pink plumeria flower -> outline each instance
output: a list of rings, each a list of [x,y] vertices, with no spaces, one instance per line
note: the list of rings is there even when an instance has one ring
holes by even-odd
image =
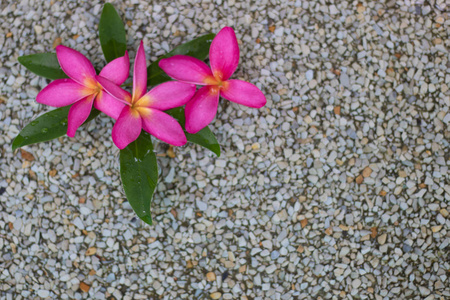
[[[208,125],[214,118],[217,112],[219,99],[219,95],[230,101],[250,107],[255,108],[262,108],[266,103],[266,99],[263,93],[254,85],[245,81],[229,79],[236,69],[239,61],[239,49],[236,36],[234,30],[230,27],[224,27],[216,36],[213,40],[209,52],[209,56],[211,68],[201,60],[189,56],[181,55],[177,55],[164,59],[159,62],[159,66],[171,77],[182,82],[191,83],[198,85],[206,85],[197,91],[193,98],[187,103],[185,111],[186,119],[186,131],[193,134],[196,133]]]
[[[142,40],[137,52],[134,65],[133,84],[133,93],[131,94],[121,88],[112,82],[100,76],[97,79],[107,92],[118,100],[125,104],[112,130],[112,138],[115,144],[118,148],[123,149],[129,144],[138,138],[142,129],[161,140],[175,146],[181,146],[186,144],[187,140],[184,132],[180,124],[172,117],[162,111],[184,105],[191,99],[194,94],[196,89],[195,85],[178,82],[167,82],[157,86],[146,93],[147,83],[147,70],[145,53]]]
[[[90,114],[93,105],[99,110],[115,119],[117,119],[124,105],[103,91],[102,87],[98,82],[96,78],[96,72],[92,64],[84,55],[77,51],[62,45],[58,45],[56,49],[57,58],[62,69],[69,79],[58,79],[53,81],[38,94],[36,98],[37,102],[55,107],[61,107],[73,104],[69,110],[67,136],[74,137],[77,129],[83,124]],[[119,85],[123,83],[129,76],[129,59],[127,51],[124,56],[116,59],[107,64],[102,70],[99,75]]]

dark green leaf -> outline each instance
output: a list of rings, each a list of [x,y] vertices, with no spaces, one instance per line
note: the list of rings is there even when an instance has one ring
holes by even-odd
[[[112,4],[106,3],[103,8],[99,24],[99,36],[101,45],[106,61],[109,62],[115,59],[124,55],[126,50],[126,35],[124,26],[123,22]]]
[[[30,71],[40,76],[50,79],[55,80],[53,79],[69,78],[62,70],[60,66],[55,53],[39,53],[25,56],[18,57],[18,61]]]
[[[199,131],[198,133],[194,134],[187,133],[185,129],[185,115],[183,107],[179,107],[166,111],[166,112],[177,120],[181,125],[186,135],[188,141],[192,142],[210,150],[214,153],[219,157],[220,155],[220,146],[216,138],[210,129],[206,127]]]
[[[127,199],[139,218],[143,220],[146,224],[152,225],[151,210],[151,205],[152,199],[158,180],[158,167],[155,153],[154,153],[150,135],[143,131],[137,140],[131,143],[124,149],[120,151],[120,174]]]
[[[70,108],[70,106],[65,106],[46,113],[40,116],[24,127],[22,130],[14,140],[12,146],[13,150],[14,150],[23,146],[46,141],[65,135],[67,131],[67,119]],[[85,124],[95,118],[101,112],[94,108],[93,108],[88,118],[84,123]]]
[[[162,56],[156,61],[151,64],[147,69],[148,75],[148,85],[154,86],[167,81],[169,81],[172,79],[157,65],[161,59],[170,57],[176,55],[186,55],[191,56],[197,58],[201,60],[205,60],[209,53],[209,49],[212,41],[215,36],[216,35],[211,33],[200,37],[179,46],[170,52]]]

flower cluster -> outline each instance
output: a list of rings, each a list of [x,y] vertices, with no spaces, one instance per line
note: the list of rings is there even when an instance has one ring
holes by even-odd
[[[176,81],[165,82],[147,92],[147,68],[144,47],[142,41],[137,51],[134,63],[132,94],[120,87],[128,78],[130,65],[127,52],[123,57],[117,58],[106,65],[98,75],[90,61],[79,52],[61,45],[56,48],[57,59],[63,71],[70,78],[54,80],[37,95],[37,102],[56,107],[72,105],[69,112],[67,135],[73,137],[76,131],[87,119],[93,106],[116,120],[112,133],[112,139],[118,148],[123,149],[139,137],[142,129],[162,141],[175,146],[181,146],[187,143],[186,135],[178,121],[164,111],[185,105],[186,131],[193,134],[207,126],[216,116],[220,96],[230,101],[250,107],[259,108],[266,104],[266,97],[255,85],[241,80],[229,79],[236,69],[239,61],[239,50],[236,36],[232,28],[224,27],[212,41],[209,53],[210,67],[204,62],[191,56],[177,55],[163,59],[159,63],[160,68]],[[196,91],[196,85],[204,86]]]

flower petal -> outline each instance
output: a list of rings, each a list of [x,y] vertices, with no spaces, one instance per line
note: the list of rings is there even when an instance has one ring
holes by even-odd
[[[196,58],[184,55],[176,55],[171,57],[163,59],[159,62],[159,67],[171,77],[174,79],[184,82],[199,85],[214,84],[215,80],[211,71],[207,64],[200,60]]]
[[[105,91],[113,97],[124,104],[128,104],[127,105],[131,103],[131,94],[128,92],[124,90],[109,80],[105,78],[100,76],[96,76],[96,79],[100,84]]]
[[[58,79],[53,81],[42,90],[37,96],[36,101],[43,104],[48,105],[55,107],[61,107],[69,105],[93,93],[93,91],[88,89],[71,79]]]
[[[101,111],[116,120],[119,116],[121,112],[125,105],[106,92],[105,91],[101,91],[97,96],[94,102],[94,104],[95,108]]]
[[[134,64],[133,83],[133,102],[138,100],[146,93],[147,85],[147,70],[145,52],[142,40],[137,51],[135,60]]]
[[[127,50],[124,56],[115,59],[106,65],[102,70],[99,75],[103,77],[108,79],[117,85],[121,85],[128,78],[130,65],[129,58]]]
[[[115,144],[119,149],[123,149],[139,137],[142,127],[142,123],[141,118],[138,111],[126,105],[123,109],[112,130],[112,139]]]
[[[68,124],[67,135],[70,137],[74,137],[77,129],[85,122],[89,115],[91,111],[93,102],[94,102],[95,95],[91,95],[79,101],[78,101],[72,105],[69,111],[68,116]]]
[[[143,129],[152,135],[161,140],[172,145],[177,146],[181,146],[186,144],[187,139],[183,130],[181,126],[174,118],[167,114],[163,112],[156,109],[150,108],[140,108],[139,111],[141,112]]]
[[[264,95],[260,89],[251,83],[239,80],[229,80],[224,83],[220,93],[222,97],[230,101],[250,107],[255,108],[259,108],[263,107],[266,103],[266,99]]]
[[[219,89],[215,87],[206,86],[198,90],[191,100],[186,104],[185,112],[186,118],[186,122],[185,127],[187,132],[194,134],[196,133],[208,125],[214,118],[217,112],[219,96]]]
[[[60,65],[62,69],[70,78],[83,85],[87,84],[93,80],[95,80],[96,73],[94,68],[92,64],[84,55],[77,51],[68,47],[62,45],[56,46],[56,54]]]
[[[174,81],[162,83],[151,90],[140,99],[136,104],[141,107],[145,107],[154,108],[162,111],[170,109],[177,107],[182,106],[188,102],[192,97],[195,93],[196,89],[195,85]]]
[[[214,75],[217,79],[223,80],[227,80],[235,71],[238,65],[239,61],[239,49],[236,36],[234,30],[230,27],[224,27],[216,36],[213,40],[210,47],[209,56],[211,68]]]

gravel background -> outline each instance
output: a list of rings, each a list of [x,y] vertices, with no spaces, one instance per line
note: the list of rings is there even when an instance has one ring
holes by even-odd
[[[35,95],[49,82],[34,75],[16,63],[19,55],[50,51],[60,42],[82,52],[101,68],[104,64],[96,32],[102,5],[99,1],[0,1],[0,151],[0,299],[322,299],[449,299],[450,237],[449,129],[450,117],[449,9],[444,0],[416,1],[267,1],[152,1],[133,0],[113,2],[126,22],[130,55],[133,59],[140,39],[144,40],[149,62],[181,43],[207,32],[217,32],[224,26],[235,27],[241,50],[241,65],[234,76],[257,84],[268,97],[268,105],[260,111],[222,101],[217,118],[212,125],[223,147],[220,159],[194,144],[174,149],[174,156],[161,144],[157,149],[164,175],[153,203],[155,225],[151,228],[137,220],[122,191],[118,168],[118,151],[110,139],[112,121],[104,116],[78,132],[74,139],[65,137],[12,152],[10,144],[22,127],[39,114],[51,109],[35,103]]]

